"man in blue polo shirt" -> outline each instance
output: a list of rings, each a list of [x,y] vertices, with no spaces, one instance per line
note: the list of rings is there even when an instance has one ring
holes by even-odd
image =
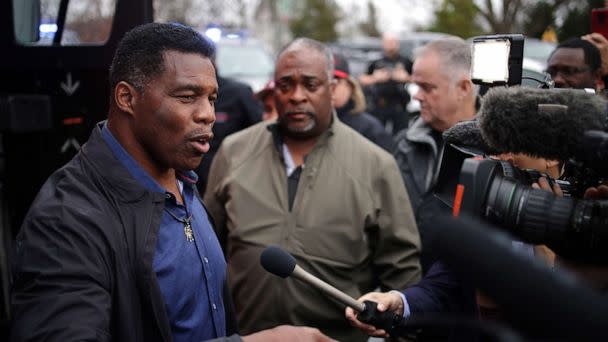
[[[225,259],[195,186],[196,176],[193,172],[209,148],[215,116],[214,103],[217,96],[217,83],[212,62],[213,47],[193,29],[174,24],[149,24],[138,27],[126,34],[117,49],[109,74],[111,89],[109,119],[96,125],[91,136],[76,157],[50,177],[40,191],[27,216],[17,238],[11,302],[13,313],[11,341],[201,341],[205,340],[240,341],[229,296],[226,291]],[[298,341],[330,341],[316,329],[283,326],[242,337],[243,341],[293,340]]]

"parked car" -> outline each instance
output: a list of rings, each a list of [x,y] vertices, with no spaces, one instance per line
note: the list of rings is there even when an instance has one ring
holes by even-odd
[[[526,38],[524,44],[524,57],[532,60],[542,64],[544,68],[550,55],[555,49],[557,45],[556,43],[548,42],[533,38]]]
[[[341,40],[330,45],[332,50],[341,54],[348,62],[351,74],[355,77],[367,72],[368,65],[373,61],[381,58],[383,53],[382,48],[382,42],[380,38],[374,37],[361,37],[356,39]]]
[[[522,86],[538,87],[540,83],[536,81],[544,81],[548,76],[545,72],[548,58],[555,49],[557,44],[550,42],[548,42],[533,38],[526,38],[524,44],[524,58],[522,64]]]
[[[360,37],[355,39],[339,40],[338,42],[331,44],[331,48],[335,51],[341,53],[348,61],[351,72],[355,77],[366,72],[369,64],[373,61],[382,57],[383,53],[382,42],[381,38],[375,37]],[[434,32],[407,32],[399,34],[400,44],[400,54],[412,60],[415,49],[424,45],[433,40],[441,38],[452,37],[452,35]]]
[[[416,49],[434,40],[445,38],[456,37],[450,34],[435,32],[407,32],[399,35],[400,41],[400,51],[401,55],[406,57],[413,61],[414,57],[414,53]]]
[[[273,76],[274,68],[274,59],[271,54],[264,46],[261,42],[251,38],[239,38],[223,38],[217,42],[217,55],[216,60],[218,72],[221,76],[235,79],[250,85],[254,92],[260,91]]]

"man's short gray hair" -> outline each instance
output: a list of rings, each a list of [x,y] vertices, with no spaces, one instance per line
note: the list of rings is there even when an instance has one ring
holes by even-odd
[[[433,41],[416,50],[415,54],[415,58],[431,53],[435,53],[439,57],[442,70],[444,75],[454,82],[464,76],[470,79],[471,59],[471,46],[467,42],[460,38],[454,37],[444,38]]]
[[[304,47],[305,48],[314,50],[318,52],[324,56],[326,61],[326,71],[328,76],[328,80],[332,80],[334,76],[334,67],[333,54],[329,47],[322,43],[316,40],[308,38],[297,38],[282,48],[278,55],[280,57],[284,52]]]

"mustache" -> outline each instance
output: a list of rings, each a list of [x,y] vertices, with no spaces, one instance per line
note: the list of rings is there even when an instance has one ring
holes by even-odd
[[[301,114],[305,114],[309,116],[314,117],[315,115],[315,113],[311,111],[307,110],[299,110],[295,109],[297,110],[288,110],[284,112],[284,115],[289,116],[287,115]]]
[[[203,139],[209,141],[213,139],[214,135],[211,129],[211,127],[207,128],[198,128],[190,132],[186,135],[186,140],[198,140]]]

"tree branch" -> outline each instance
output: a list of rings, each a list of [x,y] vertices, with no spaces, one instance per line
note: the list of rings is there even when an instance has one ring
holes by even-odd
[[[473,5],[476,10],[486,21],[490,27],[492,31],[497,31],[497,25],[496,20],[493,9],[491,6],[491,0],[486,0],[486,6],[490,6],[485,10],[484,10],[476,4],[473,1]]]

